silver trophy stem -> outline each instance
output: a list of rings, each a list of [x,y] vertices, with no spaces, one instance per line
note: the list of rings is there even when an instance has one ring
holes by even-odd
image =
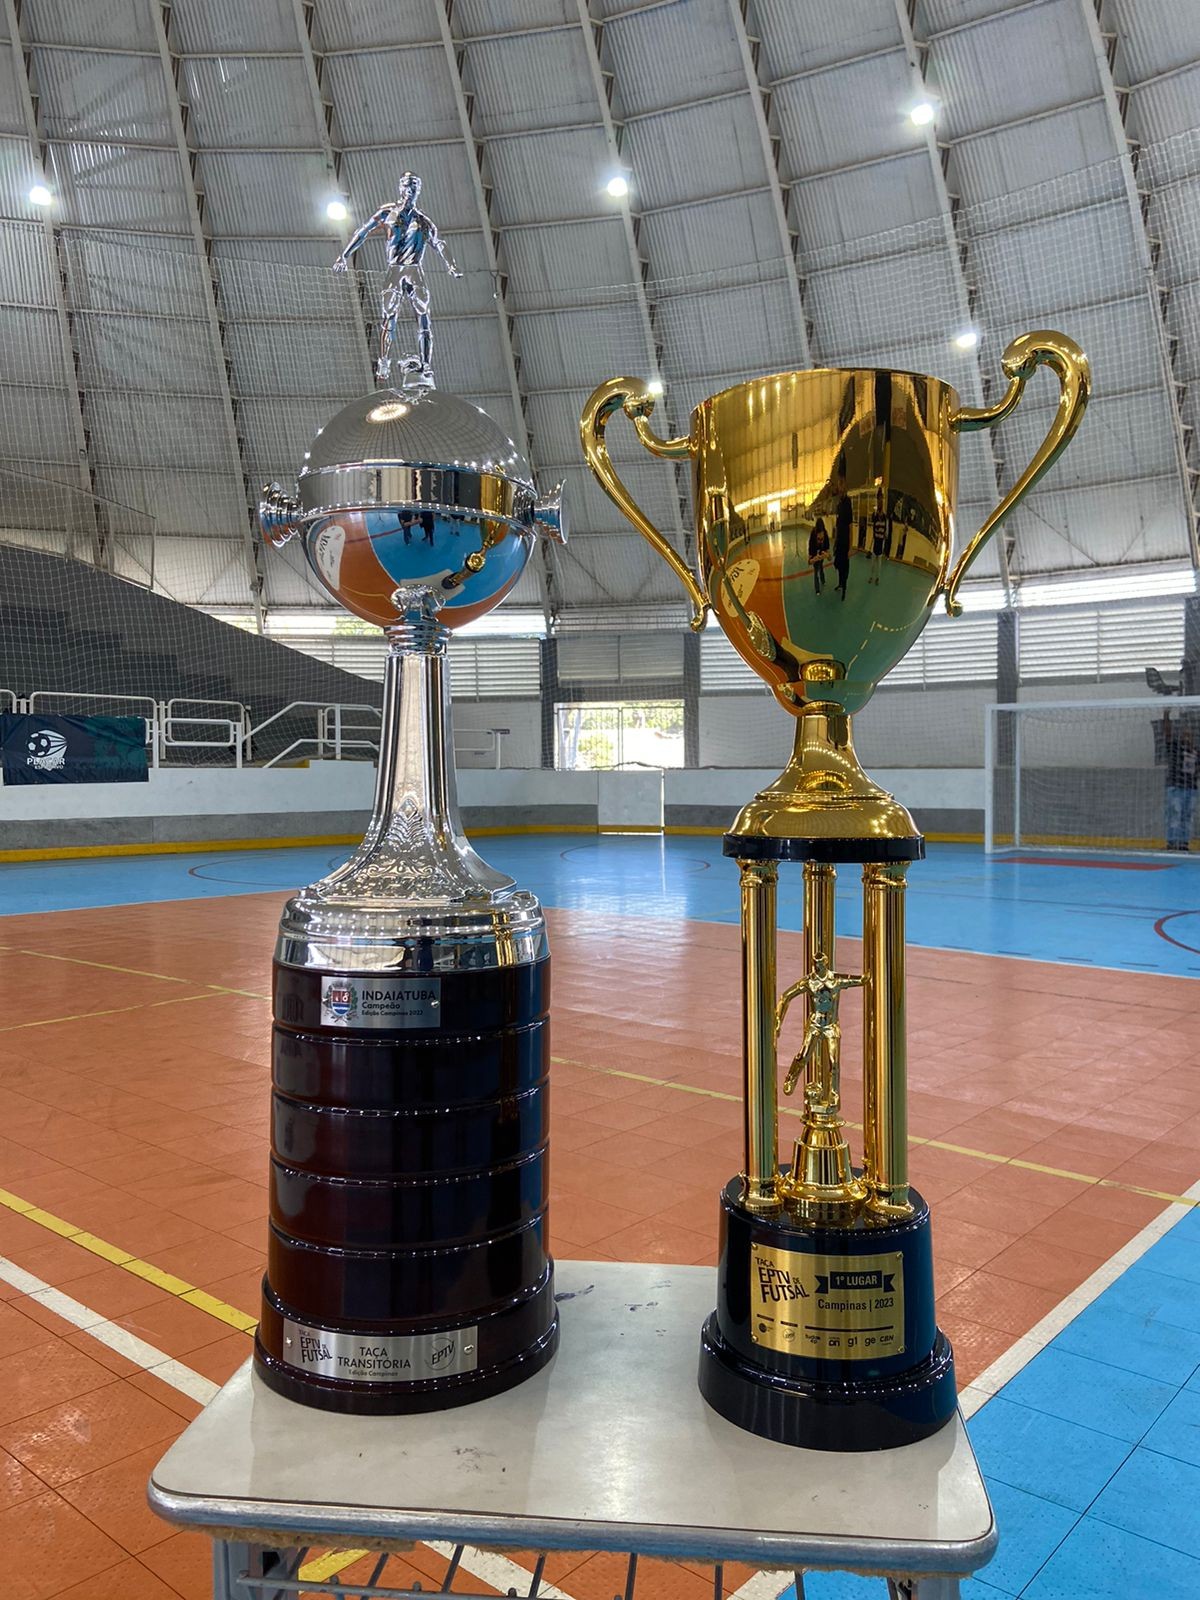
[[[459,815],[453,759],[450,687],[446,648],[450,632],[427,606],[401,606],[403,620],[389,629],[378,772],[371,820],[363,840],[349,861],[287,902],[276,957],[287,965],[332,970],[434,970],[527,963],[545,954],[545,922],[535,896],[514,888],[512,878],[488,866],[467,842]]]
[[[492,894],[512,887],[514,879],[489,867],[466,842],[458,807],[453,747],[449,673],[446,652],[449,630],[431,618],[409,619],[389,630],[378,774],[372,818],[362,845],[342,872],[342,882],[384,869],[390,897],[427,903],[431,896],[449,901],[489,899]]]

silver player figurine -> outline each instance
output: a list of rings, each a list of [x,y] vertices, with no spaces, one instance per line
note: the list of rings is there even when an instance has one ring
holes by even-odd
[[[349,259],[374,231],[386,231],[388,271],[381,293],[380,352],[376,367],[377,381],[389,382],[401,308],[407,304],[416,322],[417,354],[404,356],[399,364],[403,384],[433,386],[430,297],[423,264],[426,248],[432,244],[452,278],[464,276],[449,256],[433,221],[417,208],[422,179],[407,170],[399,181],[396,201],[381,206],[353,235],[332,265],[335,272],[345,272]]]

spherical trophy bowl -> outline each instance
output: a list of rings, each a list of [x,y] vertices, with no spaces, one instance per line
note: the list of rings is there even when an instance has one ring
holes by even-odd
[[[952,386],[932,376],[879,369],[823,369],[778,373],[728,388],[697,405],[687,436],[661,439],[648,424],[655,400],[640,381],[620,377],[598,387],[584,409],[580,431],[588,464],[606,492],[680,576],[694,604],[693,627],[701,627],[710,607],[738,653],[770,687],[779,703],[800,721],[792,767],[735,822],[733,832],[900,838],[916,834],[909,814],[863,775],[850,741],[848,716],[866,704],[879,681],[908,653],[943,593],[951,614],[958,615],[957,587],[993,531],[1055,461],[1080,424],[1091,384],[1087,358],[1072,339],[1042,330],[1013,340],[1002,359],[1009,388],[995,407],[964,407]],[[1012,413],[1037,366],[1048,365],[1060,381],[1061,397],[1053,424],[1033,460],[953,565],[959,434],[996,423]],[[617,476],[604,441],[607,421],[620,409],[633,421],[642,444],[656,456],[692,460],[700,582],[643,514]]]
[[[408,614],[414,592],[429,592],[442,625],[455,629],[487,613],[509,594],[522,574],[538,532],[562,539],[564,531],[559,491],[539,502],[528,463],[496,422],[476,405],[454,395],[431,388],[377,392],[351,401],[315,436],[298,479],[297,497],[289,498],[274,484],[265,489],[259,515],[266,535],[276,546],[299,534],[308,564],[323,587],[348,610],[364,620],[389,628]]]

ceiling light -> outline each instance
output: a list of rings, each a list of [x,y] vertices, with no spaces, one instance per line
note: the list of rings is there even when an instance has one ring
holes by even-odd
[[[372,408],[367,414],[367,420],[379,423],[400,419],[407,415],[410,409],[409,405],[401,401],[386,401]]]
[[[612,198],[621,198],[627,195],[629,191],[629,185],[627,180],[622,174],[616,174],[607,181],[606,191]]]
[[[28,193],[28,199],[32,204],[42,207],[52,205],[54,197],[51,190],[43,184],[39,183],[32,186]]]
[[[646,386],[646,391],[649,395],[657,397],[664,393],[664,382],[660,379],[653,379],[648,382]]]
[[[909,112],[910,121],[917,126],[926,126],[933,121],[935,113],[933,105],[927,101],[921,101],[914,105]]]
[[[979,335],[977,330],[969,328],[958,333],[954,338],[953,342],[958,349],[964,351],[973,350],[978,345]]]
[[[347,205],[341,199],[333,199],[326,205],[326,214],[329,219],[338,222],[345,221],[349,214]]]

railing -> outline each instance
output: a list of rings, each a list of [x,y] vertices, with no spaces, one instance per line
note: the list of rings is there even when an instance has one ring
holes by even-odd
[[[255,748],[271,752],[256,763],[270,769],[290,760],[360,760],[376,758],[379,746],[381,708],[366,704],[293,701],[255,725],[243,702],[177,697],[162,701],[146,696],[39,690],[22,698],[15,691],[0,687],[0,709],[21,713],[124,715],[143,720],[151,766],[196,765],[195,757],[175,757],[175,752],[205,751],[207,765],[227,763],[238,769],[255,762]],[[462,729],[455,738],[455,755],[481,756],[492,770],[501,767],[503,739],[511,733],[510,728]],[[310,731],[294,732],[292,724],[297,717],[307,719]]]

